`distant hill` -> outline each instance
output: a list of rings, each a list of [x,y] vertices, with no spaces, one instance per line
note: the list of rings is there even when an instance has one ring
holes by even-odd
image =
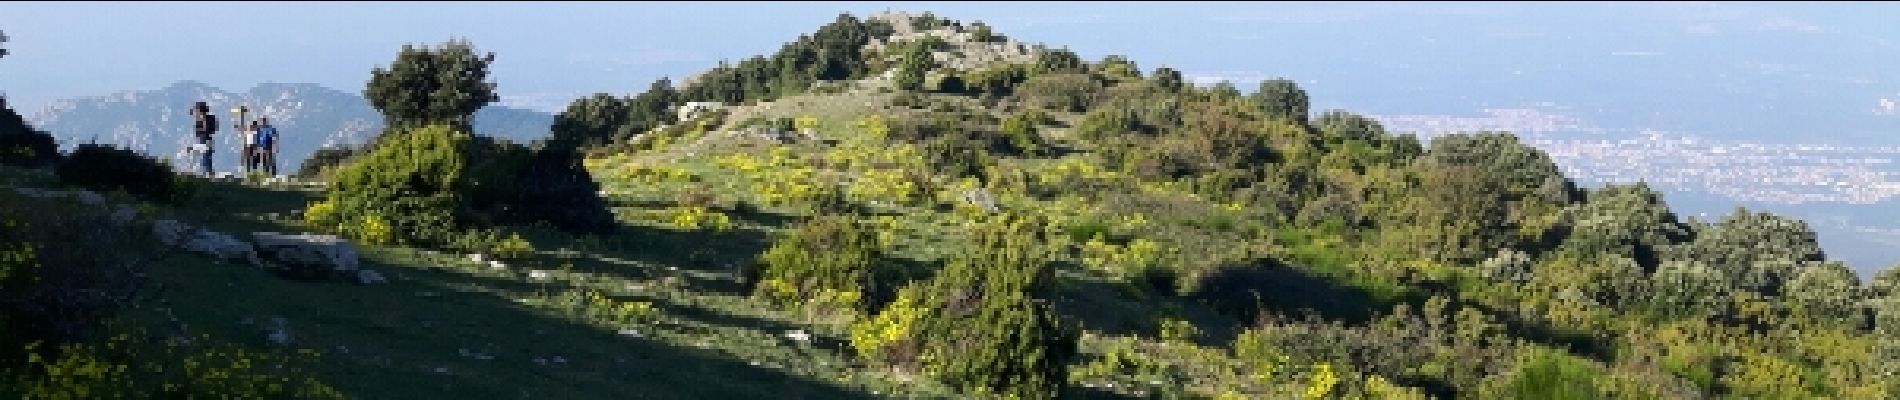
[[[57,101],[29,116],[30,123],[55,135],[64,148],[87,142],[108,143],[123,146],[178,163],[187,155],[182,150],[189,141],[190,119],[187,109],[194,101],[206,101],[220,118],[217,167],[224,171],[236,165],[238,136],[232,134],[230,108],[241,103],[268,118],[281,131],[283,147],[279,151],[279,169],[294,169],[320,147],[361,144],[382,129],[382,117],[359,95],[312,84],[263,83],[245,92],[230,92],[196,81],[181,81],[157,90],[127,91],[109,95]],[[545,137],[553,115],[525,109],[491,106],[476,113],[475,128],[480,133],[526,142]]]

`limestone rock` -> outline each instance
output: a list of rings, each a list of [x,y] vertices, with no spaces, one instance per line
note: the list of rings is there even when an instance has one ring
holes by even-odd
[[[282,262],[296,264],[326,266],[337,272],[353,272],[359,270],[358,253],[352,244],[336,236],[307,234],[287,234],[272,232],[256,232],[252,236],[261,251],[272,259]]]

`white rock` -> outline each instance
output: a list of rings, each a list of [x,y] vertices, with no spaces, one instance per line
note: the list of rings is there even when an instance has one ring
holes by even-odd
[[[190,239],[189,235],[192,228],[188,225],[176,220],[164,219],[153,221],[153,234],[164,244],[168,246],[178,246]]]
[[[47,198],[59,196],[61,193],[49,191],[41,189],[24,187],[20,187],[13,189],[19,194],[23,196],[37,198]]]
[[[84,204],[92,206],[101,206],[105,204],[106,200],[102,195],[91,191],[83,190],[75,190],[70,192],[71,195]]]
[[[287,324],[287,320],[281,317],[273,317],[271,330],[266,339],[271,343],[277,345],[287,345],[291,341],[291,337],[288,331]]]
[[[354,246],[347,241],[336,236],[308,234],[285,234],[273,232],[257,232],[252,235],[257,243],[257,247],[272,258],[283,262],[300,264],[329,266],[336,272],[351,272],[359,269],[358,255]]]
[[[785,337],[792,340],[802,342],[808,342],[811,338],[810,334],[802,330],[789,330],[784,335]]]
[[[373,270],[363,269],[357,271],[357,279],[360,284],[380,284],[388,282],[379,272]]]
[[[528,275],[529,279],[540,280],[545,280],[551,278],[551,274],[547,271],[537,270],[531,270]]]
[[[202,253],[225,259],[235,259],[247,261],[254,265],[261,264],[252,245],[229,235],[192,226],[176,220],[164,219],[153,222],[153,233],[164,245],[181,247],[185,250]]]
[[[129,225],[137,219],[138,215],[138,211],[135,207],[125,204],[119,204],[116,208],[110,215],[110,219],[115,225],[124,226]]]
[[[617,333],[623,336],[629,336],[638,338],[645,337],[640,331],[633,329],[621,329]]]
[[[507,265],[497,260],[490,260],[488,263],[492,269],[506,269]]]
[[[485,257],[482,254],[476,253],[472,254],[468,254],[467,257],[471,262],[478,263],[482,263],[485,261]]]

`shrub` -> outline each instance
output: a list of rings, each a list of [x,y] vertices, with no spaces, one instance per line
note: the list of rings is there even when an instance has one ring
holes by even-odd
[[[352,156],[359,154],[359,150],[348,147],[325,147],[317,150],[298,167],[294,176],[307,179],[324,179],[330,172],[346,163]]]
[[[870,230],[846,216],[823,216],[808,221],[780,237],[760,258],[762,269],[757,294],[781,305],[788,305],[802,301],[832,304],[810,304],[818,306],[863,310],[876,303],[867,300],[886,286],[887,270],[883,268],[875,234]]]
[[[59,158],[58,148],[53,137],[48,133],[36,130],[29,126],[22,117],[8,106],[4,97],[0,97],[0,165],[37,167],[51,164]]]
[[[462,201],[463,194],[472,184],[468,175],[469,163],[466,156],[471,138],[469,134],[438,125],[407,131],[394,132],[384,137],[377,148],[360,159],[337,170],[325,201],[311,206],[306,215],[319,225],[372,244],[446,243],[473,219]]]
[[[42,132],[29,132],[13,134],[0,134],[0,165],[6,165],[28,167],[36,167],[48,165],[57,161],[58,154],[57,145],[51,136]]]
[[[1024,398],[1052,398],[1066,381],[1066,367],[1077,351],[1074,329],[1063,325],[1043,297],[1053,289],[1049,253],[1038,245],[1037,229],[1044,224],[1030,221],[1002,219],[979,224],[971,250],[953,257],[937,277],[925,284],[907,286],[897,295],[898,299],[873,318],[853,328],[853,346],[869,361],[922,372],[969,392]]]
[[[1516,372],[1505,376],[1509,377],[1500,388],[1494,390],[1502,393],[1488,393],[1502,398],[1545,399],[1604,399],[1608,395],[1598,388],[1597,383],[1605,379],[1596,367],[1581,359],[1547,350],[1535,351],[1531,359],[1518,367]]]
[[[1088,74],[1074,73],[1042,75],[1030,78],[1022,83],[1017,94],[1027,106],[1042,109],[1069,112],[1083,112],[1093,105],[1101,84]]]
[[[120,190],[146,200],[170,203],[181,203],[193,193],[194,186],[189,179],[175,174],[169,165],[132,151],[99,144],[81,144],[68,156],[59,162],[55,171],[61,180],[69,184],[104,191]]]
[[[10,192],[0,195],[0,359],[15,360],[25,344],[38,341],[68,342],[93,336],[106,318],[139,298],[144,292],[145,258],[153,253],[149,238],[141,236],[145,230],[121,229],[99,208],[58,199],[40,199],[14,195]]]

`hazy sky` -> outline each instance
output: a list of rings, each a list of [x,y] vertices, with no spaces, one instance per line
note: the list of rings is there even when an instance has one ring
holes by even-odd
[[[0,30],[10,37],[11,56],[0,60],[0,89],[23,110],[34,110],[51,100],[165,86],[179,80],[200,80],[227,90],[243,90],[262,82],[313,83],[358,92],[372,67],[389,62],[403,43],[438,43],[452,37],[468,37],[482,50],[498,53],[493,75],[508,103],[550,110],[589,92],[635,92],[662,75],[679,77],[728,59],[765,53],[847,11],[862,16],[882,10],[930,11],[959,21],[981,20],[1022,41],[1067,45],[1091,60],[1110,53],[1128,55],[1148,70],[1166,63],[1194,77],[1248,81],[1282,74],[1307,83],[1319,105],[1392,108],[1379,100],[1430,94],[1446,97],[1435,104],[1547,100],[1551,93],[1484,86],[1514,76],[1544,81],[1546,86],[1587,81],[1551,76],[1584,57],[1667,58],[1682,39],[1756,32],[1827,34],[1854,40],[1840,46],[1869,46],[1863,60],[1818,60],[1873,64],[1893,72],[1894,39],[1900,38],[1900,7],[1894,4],[1658,3],[1522,4],[1500,3],[929,3],[634,3],[470,2],[466,3],[164,2],[110,3],[0,2]],[[1891,83],[1894,74],[1847,69],[1832,72]],[[1789,43],[1762,43],[1769,48],[1788,49]],[[1473,81],[1469,88],[1452,88],[1457,81]],[[1900,87],[1881,88],[1899,98]]]

